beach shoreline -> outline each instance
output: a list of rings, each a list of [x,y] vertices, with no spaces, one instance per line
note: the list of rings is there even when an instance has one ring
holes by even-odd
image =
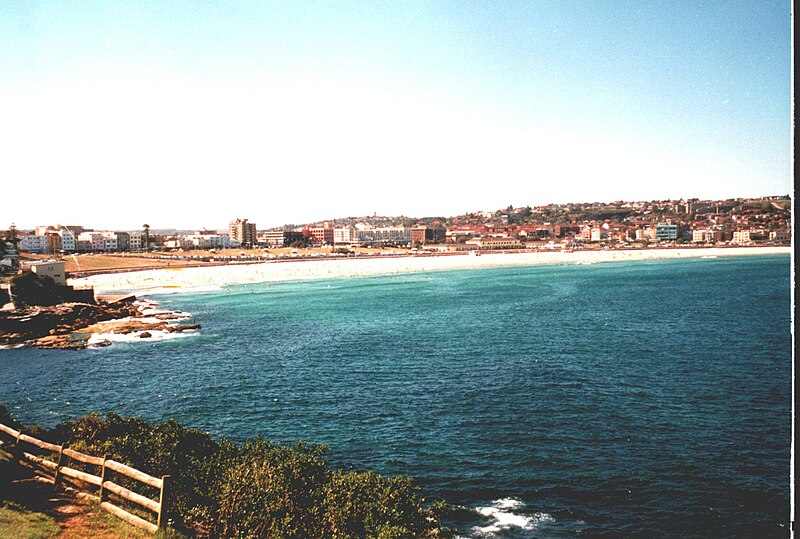
[[[96,294],[124,293],[149,294],[200,291],[204,289],[216,289],[226,285],[382,275],[490,267],[542,265],[583,264],[630,261],[690,258],[791,254],[791,246],[769,246],[762,247],[686,248],[623,250],[592,250],[564,252],[483,253],[480,257],[469,254],[441,256],[421,256],[417,255],[350,259],[346,258],[314,259],[198,267],[156,269],[118,273],[99,274],[69,280],[69,284],[78,287],[94,287]]]

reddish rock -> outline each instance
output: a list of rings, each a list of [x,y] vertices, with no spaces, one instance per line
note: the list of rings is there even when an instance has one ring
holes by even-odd
[[[169,331],[180,332],[188,330],[200,329],[201,328],[200,324],[186,324],[179,326],[174,327]]]

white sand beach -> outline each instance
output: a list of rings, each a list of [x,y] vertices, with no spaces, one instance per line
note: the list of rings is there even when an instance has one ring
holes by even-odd
[[[623,261],[778,254],[791,254],[791,247],[771,246],[767,247],[663,249],[640,250],[612,250],[557,252],[494,253],[475,256],[470,254],[443,256],[417,256],[325,259],[313,259],[204,267],[163,269],[102,274],[70,280],[69,284],[76,286],[92,286],[98,294],[129,292],[140,294],[172,292],[184,292],[216,288],[230,284],[250,283],[392,274],[487,267],[547,264],[585,264]]]

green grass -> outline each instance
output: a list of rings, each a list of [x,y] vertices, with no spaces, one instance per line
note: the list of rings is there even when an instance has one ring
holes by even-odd
[[[11,504],[0,506],[0,539],[43,539],[53,537],[60,532],[60,528],[52,518],[46,515],[17,507]]]

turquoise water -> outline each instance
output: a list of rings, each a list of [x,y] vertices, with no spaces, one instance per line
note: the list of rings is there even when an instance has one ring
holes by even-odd
[[[330,444],[330,460],[338,465],[415,476],[427,498],[441,497],[454,506],[450,521],[467,537],[788,537],[791,404],[790,257],[768,256],[485,269],[286,283],[230,286],[216,292],[158,297],[166,307],[189,311],[203,327],[199,335],[164,342],[135,342],[79,352],[24,350],[0,351],[0,398],[20,420],[50,425],[97,409],[157,419],[174,418],[187,425],[239,440],[260,434],[281,442],[306,439]]]

